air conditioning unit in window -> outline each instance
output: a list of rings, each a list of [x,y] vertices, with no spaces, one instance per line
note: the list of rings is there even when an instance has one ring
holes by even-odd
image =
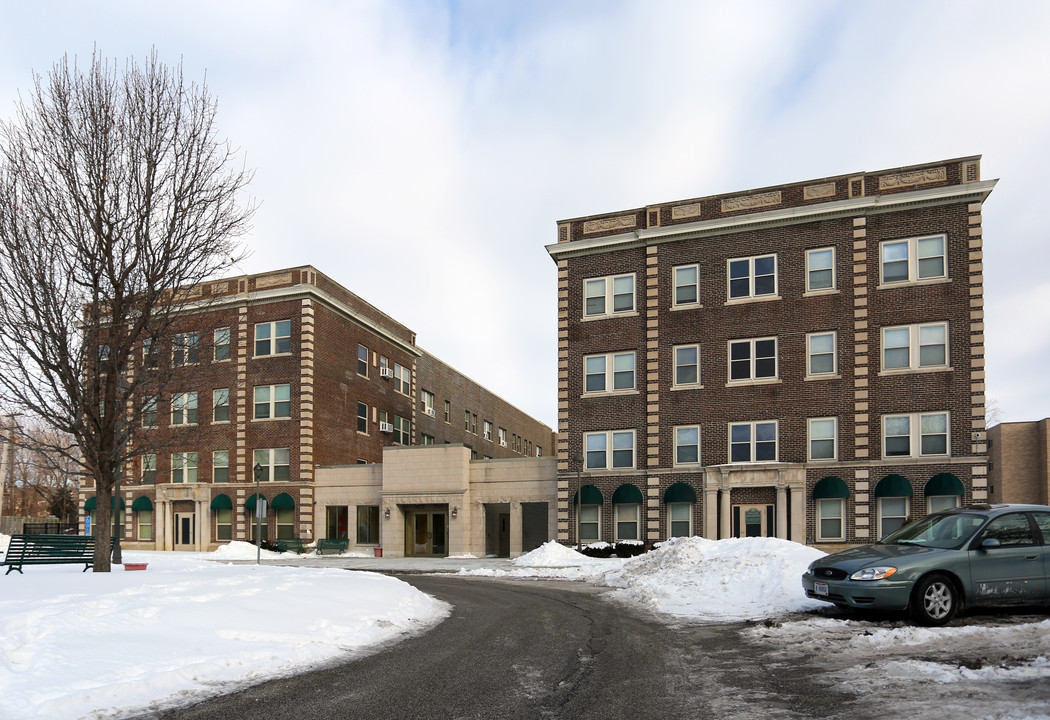
[[[425,410],[425,414],[426,414],[432,417],[435,417],[435,410],[432,408]]]
[[[394,429],[393,424],[386,422],[380,422],[379,424],[380,428],[380,432],[387,433],[392,433]]]
[[[500,445],[503,447],[507,447],[508,445],[506,441],[500,441]]]
[[[392,369],[383,367],[385,368],[380,368],[380,377],[384,379],[390,379],[394,377],[394,373]]]

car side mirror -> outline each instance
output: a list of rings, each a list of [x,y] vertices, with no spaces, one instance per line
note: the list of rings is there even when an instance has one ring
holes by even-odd
[[[1001,546],[1000,540],[996,538],[988,538],[982,541],[981,546],[984,549],[999,547]]]

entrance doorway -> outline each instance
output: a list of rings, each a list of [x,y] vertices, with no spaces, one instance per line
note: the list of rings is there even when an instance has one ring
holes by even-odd
[[[447,541],[448,519],[448,512],[447,508],[440,510],[421,509],[406,511],[406,543],[405,554],[409,556],[420,556],[445,557],[448,553]]]
[[[187,550],[196,548],[196,513],[176,512],[174,526],[174,541],[175,549]]]
[[[770,537],[775,535],[775,505],[759,504],[737,505],[732,506],[733,530],[733,537]]]

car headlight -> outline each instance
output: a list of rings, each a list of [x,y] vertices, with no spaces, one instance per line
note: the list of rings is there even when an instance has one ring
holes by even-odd
[[[869,581],[885,579],[895,574],[897,570],[895,567],[881,566],[865,568],[854,573],[850,576],[850,580],[861,581]]]

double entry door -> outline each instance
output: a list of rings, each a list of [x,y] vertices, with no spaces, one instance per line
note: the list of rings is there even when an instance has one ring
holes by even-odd
[[[406,511],[406,555],[419,556],[444,557],[448,555],[448,511],[446,506],[439,509],[429,508],[420,508]]]

